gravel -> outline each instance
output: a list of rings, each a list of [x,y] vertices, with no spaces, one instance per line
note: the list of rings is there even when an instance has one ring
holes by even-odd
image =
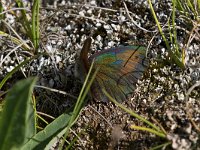
[[[142,79],[138,81],[136,88],[131,99],[122,103],[125,107],[130,109],[149,120],[153,123],[164,128],[168,137],[164,139],[144,131],[131,130],[130,125],[146,126],[146,124],[131,116],[113,104],[94,101],[90,100],[83,110],[78,120],[72,129],[76,134],[80,134],[79,139],[74,145],[73,149],[147,149],[171,141],[172,145],[165,148],[180,150],[200,149],[200,90],[199,85],[194,88],[188,93],[189,89],[200,81],[200,43],[198,39],[191,41],[185,51],[185,63],[186,69],[182,70],[176,65],[166,62],[168,53],[156,26],[150,11],[147,1],[138,1],[126,0],[125,2],[133,21],[127,14],[123,2],[104,0],[100,1],[96,0],[84,1],[47,1],[43,1],[40,11],[41,26],[40,30],[41,34],[41,40],[39,52],[46,52],[49,56],[41,56],[23,68],[23,72],[28,76],[38,76],[38,85],[40,85],[63,91],[74,96],[78,96],[81,86],[79,79],[74,77],[76,59],[82,47],[84,40],[89,36],[93,36],[92,49],[91,54],[95,53],[104,49],[121,45],[142,45],[148,47],[148,56],[150,60],[150,64]],[[74,104],[76,100],[70,96],[48,91],[40,88],[36,88],[38,99],[37,109],[41,111],[56,117]],[[0,45],[1,50],[0,55],[1,62],[0,73],[1,79],[16,66],[26,58],[32,56],[33,52],[27,52],[22,48],[12,51],[17,46],[7,38],[9,37],[1,36]],[[155,1],[152,2],[158,18],[162,25],[166,24],[171,12],[171,5],[170,1]],[[12,13],[5,13],[5,20],[17,33],[24,41],[28,40],[17,18]],[[177,16],[177,23],[182,29],[177,31],[179,47],[183,48],[188,35],[183,28],[184,26]],[[4,89],[8,88],[15,82],[23,77],[22,73],[18,72],[13,78],[15,80],[9,80]],[[2,1],[7,10],[9,5],[14,6],[14,1]],[[5,32],[13,36],[17,36],[5,26]],[[75,137],[72,132],[69,141]],[[30,2],[26,0],[27,6],[30,6]],[[15,13],[20,14],[17,10]],[[27,43],[31,46],[30,42]]]

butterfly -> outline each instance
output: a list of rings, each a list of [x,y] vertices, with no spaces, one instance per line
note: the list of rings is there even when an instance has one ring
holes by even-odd
[[[91,65],[92,61],[94,61],[94,68],[100,68],[96,75],[94,82],[91,88],[91,93],[93,98],[107,102],[108,98],[104,94],[102,91],[103,88],[115,99],[119,102],[126,100],[131,96],[135,88],[137,80],[141,78],[143,73],[146,69],[148,65],[148,59],[144,56],[146,56],[146,48],[142,46],[122,46],[111,48],[106,50],[102,50],[102,51],[92,55],[88,59],[88,53],[89,53],[92,40],[93,39],[89,38],[85,40],[85,41],[78,60],[78,75],[83,81]]]

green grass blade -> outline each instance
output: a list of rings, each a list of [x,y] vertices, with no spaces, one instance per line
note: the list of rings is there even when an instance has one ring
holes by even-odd
[[[33,43],[34,47],[36,51],[37,54],[37,50],[39,46],[39,38],[40,34],[39,29],[39,12],[40,4],[40,0],[34,0],[32,10],[32,18],[31,23],[28,19],[26,15],[26,10],[21,9],[22,16],[22,20],[21,22],[26,32],[26,33],[29,37]],[[18,6],[19,7],[23,7],[23,2],[20,0],[16,0],[16,2]]]
[[[36,51],[39,46],[39,12],[40,2],[39,0],[35,0],[33,5],[32,14],[32,36],[34,37],[32,37],[35,49],[36,49]]]
[[[0,13],[4,12],[3,11],[3,6],[1,2],[0,3]],[[4,18],[5,16],[5,14],[1,14],[0,16],[0,20]]]
[[[168,51],[170,55],[170,56],[175,63],[180,67],[184,69],[185,67],[183,62],[182,64],[182,59],[178,59],[180,58],[178,57],[177,56],[171,49],[168,41],[163,32],[160,24],[158,20],[152,5],[151,0],[148,0],[149,5],[153,16],[157,25],[159,31],[164,41]]]
[[[178,43],[177,38],[176,25],[175,21],[176,17],[175,19],[176,15],[175,17],[176,9],[176,2],[175,4],[172,0],[173,7],[172,14],[172,25],[173,29],[172,27],[173,31],[173,44],[174,42],[173,47],[175,52],[175,56],[176,55],[180,56]]]
[[[21,11],[22,15],[22,19],[24,19],[20,22],[22,23],[24,28],[26,31],[26,32],[31,39],[32,36],[30,23],[26,15],[27,12],[25,12],[27,11],[22,9]],[[16,0],[16,2],[19,8],[22,7],[20,8],[24,8],[23,2],[20,0]]]
[[[159,129],[160,128],[156,126],[144,118],[135,113],[131,110],[128,109],[121,104],[119,103],[109,95],[109,93],[104,89],[102,89],[103,93],[114,103],[122,109],[134,117],[144,122],[154,129],[159,132],[163,132]]]
[[[159,31],[166,45],[167,49],[171,49],[170,48],[169,44],[163,32],[159,22],[155,13],[152,5],[151,0],[148,0],[151,11],[157,25]]]
[[[188,5],[190,9],[193,13],[195,17],[195,21],[198,17],[198,15],[193,5],[190,0],[187,0],[187,5]]]
[[[12,71],[8,73],[0,83],[0,90],[2,88],[5,83],[16,71],[20,69],[20,67],[21,67],[34,59],[40,56],[41,55],[36,55],[31,58],[24,61],[14,68]]]
[[[65,130],[65,134],[64,139],[59,147],[60,147],[60,149],[63,147],[65,140],[69,133],[69,130],[71,127],[75,122],[77,120],[83,106],[84,100],[85,102],[86,95],[87,95],[94,80],[99,69],[99,68],[96,69],[94,73],[91,78],[90,78],[92,71],[94,63],[93,61],[90,67],[89,71],[87,75],[84,83],[78,98],[77,102],[73,111],[72,116],[70,119],[69,125],[67,126]]]
[[[24,142],[28,141],[35,133],[35,121],[33,105],[32,100],[32,94],[34,85],[36,81],[36,78],[30,78],[28,79],[22,80],[15,84],[11,90],[8,93],[5,99],[5,105],[2,114],[0,122],[0,149],[5,150],[7,149],[20,148]]]
[[[199,10],[197,10],[199,14],[200,12],[200,0],[197,0],[197,7],[198,5],[197,9]]]
[[[23,45],[21,47],[26,50],[29,51],[32,49],[24,42],[22,40],[10,35],[11,34],[8,34],[4,32],[0,31],[0,36],[6,37],[7,38],[11,40],[11,41],[17,45],[19,45],[23,43]]]
[[[166,138],[166,135],[161,132],[159,132],[150,128],[143,127],[139,126],[131,125],[130,128],[133,129],[145,131],[152,133],[160,137],[165,138]]]
[[[44,128],[45,129],[39,132],[26,143],[22,148],[22,150],[33,149],[43,149],[47,148],[47,149],[51,147],[53,143],[55,143],[57,139],[63,136],[61,135],[65,134],[61,132],[69,123],[69,122],[71,115],[72,114],[62,114],[51,123]]]
[[[152,150],[161,150],[163,147],[165,149],[167,146],[171,144],[171,142],[167,142],[167,143],[162,144],[152,148],[149,149]]]
[[[184,13],[184,9],[181,2],[179,1],[181,0],[173,0],[172,2],[176,3],[177,8],[179,11],[183,11]]]

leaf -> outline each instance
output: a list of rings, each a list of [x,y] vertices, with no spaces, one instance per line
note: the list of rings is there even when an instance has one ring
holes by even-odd
[[[61,115],[51,123],[45,127],[45,129],[39,132],[22,147],[22,150],[29,150],[29,149],[33,150],[40,149],[44,149],[48,147],[48,148],[60,138],[65,132],[60,132],[68,125],[71,115],[71,114],[63,114]]]
[[[8,93],[5,99],[5,105],[3,111],[1,115],[0,126],[0,149],[2,150],[6,150],[10,149],[19,148],[35,134],[35,128],[34,111],[32,101],[32,95],[33,87],[36,81],[36,78],[30,78],[28,79],[22,80],[15,84],[11,90]]]

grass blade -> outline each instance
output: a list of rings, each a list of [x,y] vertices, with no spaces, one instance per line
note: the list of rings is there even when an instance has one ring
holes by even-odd
[[[39,132],[26,143],[22,148],[22,150],[33,149],[43,149],[47,148],[47,149],[61,137],[64,133],[62,134],[60,134],[63,129],[68,125],[71,115],[72,114],[62,114],[51,123],[45,127],[45,129]]]
[[[156,126],[144,118],[140,116],[132,111],[128,109],[121,104],[119,103],[109,95],[108,91],[107,93],[105,89],[102,89],[103,93],[114,103],[122,109],[134,117],[142,121],[143,122],[144,122],[154,129],[155,129],[154,132],[159,133],[160,133],[161,137],[165,136],[164,132],[163,132],[159,129],[160,128]],[[151,129],[149,128],[149,130],[153,130]]]
[[[0,83],[0,89],[1,89],[7,80],[19,69],[21,68],[19,67],[21,67],[29,62],[34,59],[40,56],[41,55],[36,55],[31,58],[24,61],[17,66],[10,72],[8,73]]]

